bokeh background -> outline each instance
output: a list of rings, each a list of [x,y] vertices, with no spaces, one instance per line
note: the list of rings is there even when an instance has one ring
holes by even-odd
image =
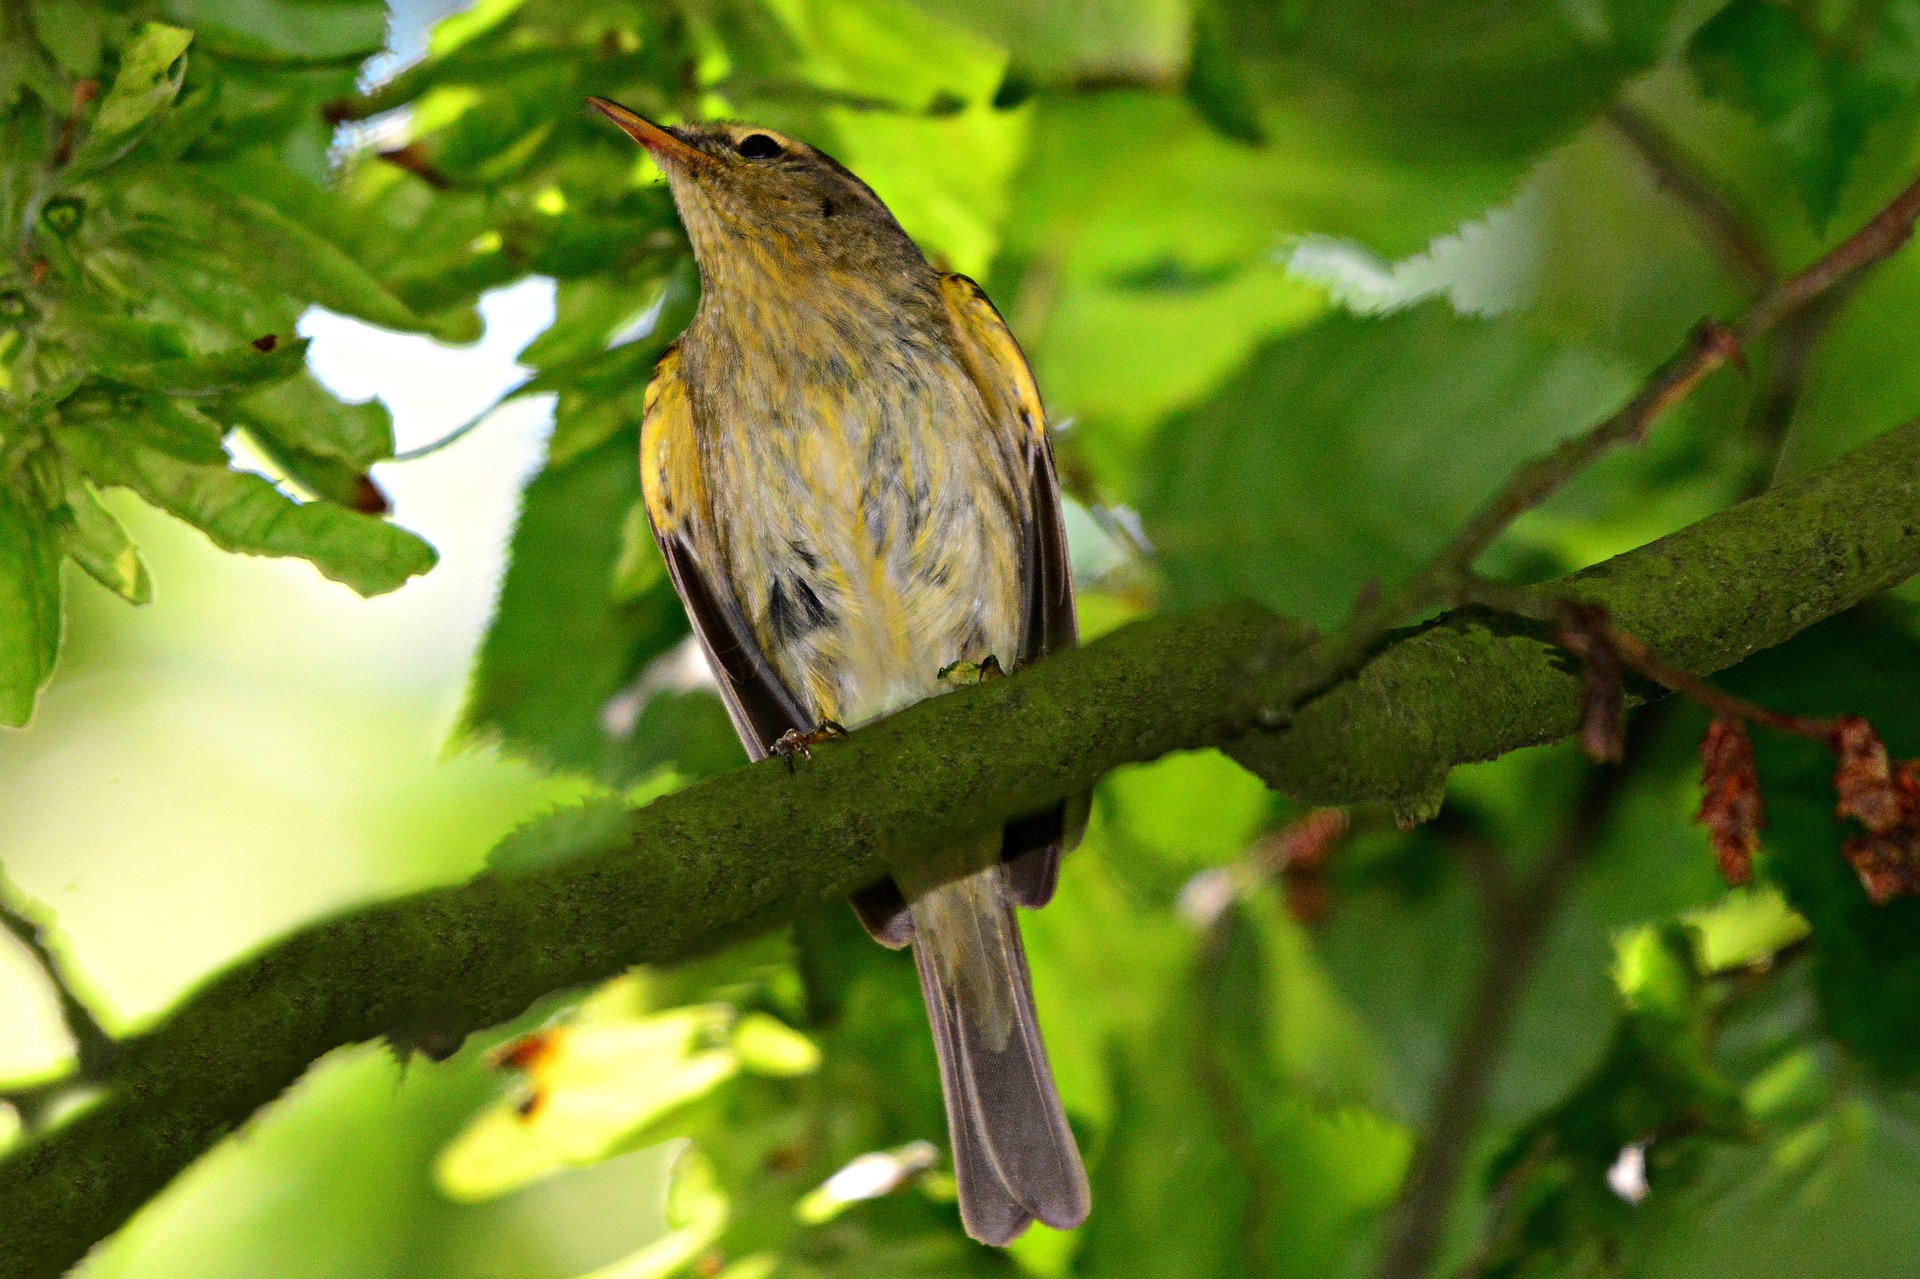
[[[296,560],[231,555],[121,489],[107,493],[158,583],[152,604],[132,610],[68,567],[66,644],[29,728],[0,733],[0,866],[56,925],[60,950],[111,1029],[137,1029],[222,965],[316,916],[473,874],[518,826],[514,857],[542,857],[542,817],[573,805],[642,801],[736,760],[633,512],[632,431],[646,368],[692,304],[692,281],[656,173],[577,105],[591,91],[664,115],[744,115],[818,141],[869,179],[933,256],[984,280],[1032,356],[1056,426],[1087,631],[1242,594],[1326,626],[1369,581],[1402,578],[1521,460],[1611,409],[1704,314],[1724,314],[1834,241],[1909,179],[1920,156],[1920,3],[1606,0],[1378,5],[1212,0],[711,0],[651,3],[171,0],[101,8],[105,47],[146,17],[196,30],[187,90],[226,74],[235,117],[276,121],[239,140],[330,187],[364,225],[327,224],[424,322],[403,333],[316,306],[299,316],[312,375],[340,400],[384,403],[403,454],[481,419],[447,447],[372,468],[398,523],[439,551],[432,571],[368,600]],[[1920,914],[1869,905],[1841,859],[1822,758],[1762,740],[1772,819],[1756,885],[1729,893],[1696,826],[1700,712],[1672,705],[1641,714],[1619,773],[1555,746],[1455,771],[1439,820],[1414,831],[1362,809],[1324,868],[1272,874],[1279,837],[1303,812],[1211,752],[1126,770],[1101,786],[1090,839],[1027,934],[1061,1088],[1094,1170],[1095,1220],[992,1255],[959,1236],[948,1182],[907,1143],[945,1141],[910,965],[862,943],[839,911],[694,967],[552,1002],[437,1065],[367,1046],[334,1053],[85,1262],[86,1276],[490,1276],[1317,1275],[1373,1273],[1412,1150],[1431,1133],[1463,1057],[1489,1089],[1444,1220],[1435,1273],[1897,1276],[1919,1268]],[[1911,249],[1689,404],[1502,539],[1486,566],[1526,582],[1594,563],[1830,461],[1920,410],[1920,258]],[[1899,755],[1920,751],[1920,595],[1910,586],[1736,670],[1733,685],[1786,709],[1870,714]],[[0,944],[0,1080],[55,1073],[71,1052],[53,998],[24,950]],[[1540,953],[1518,958],[1491,890],[1566,855],[1579,874],[1546,901]],[[815,1191],[857,1153],[897,1151],[899,1187],[870,1203]],[[1477,1045],[1457,1031],[1501,963],[1522,964],[1499,1034]],[[561,1027],[532,1075],[492,1064],[486,1050],[538,1025]],[[232,435],[234,460],[309,498],[296,468]],[[312,85],[299,57],[335,59]]]

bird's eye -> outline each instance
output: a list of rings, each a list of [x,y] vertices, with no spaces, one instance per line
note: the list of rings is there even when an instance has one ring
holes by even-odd
[[[740,140],[736,145],[736,150],[742,157],[755,160],[768,159],[778,156],[783,152],[780,144],[772,137],[763,133],[753,133]]]

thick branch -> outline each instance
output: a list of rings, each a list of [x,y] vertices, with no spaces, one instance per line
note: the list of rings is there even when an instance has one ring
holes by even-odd
[[[561,863],[385,902],[302,930],[208,983],[151,1031],[127,1041],[113,1087],[90,1109],[0,1164],[0,1221],[33,1225],[0,1231],[0,1276],[51,1276],[69,1266],[198,1156],[335,1048],[386,1034],[442,1043],[515,1016],[539,996],[613,975],[632,963],[674,961],[780,923],[808,905],[840,896],[883,872],[883,849],[904,853],[937,846],[1085,789],[1113,767],[1185,748],[1221,745],[1282,791],[1321,803],[1392,799],[1433,790],[1452,765],[1567,736],[1578,728],[1578,665],[1529,626],[1470,612],[1394,638],[1353,677],[1306,706],[1284,731],[1249,730],[1259,668],[1309,640],[1304,629],[1248,605],[1142,622],[1019,676],[922,704],[817,750],[793,776],[777,759],[714,779],[627,815],[614,827],[582,821],[575,854]],[[1578,590],[1668,657],[1702,673],[1720,669],[1920,572],[1920,422],[1899,428],[1823,471],[1541,591]]]
[[[1851,584],[1876,576],[1891,586],[1915,572],[1910,557],[1920,537],[1920,473],[1914,470],[1920,421],[1896,429],[1817,475],[1775,490],[1597,567],[1523,591],[1547,603],[1571,597],[1603,606],[1614,621],[1668,660],[1695,673],[1710,675],[1858,601]],[[1578,661],[1551,645],[1547,628],[1469,608],[1392,639],[1357,674],[1299,710],[1285,732],[1246,735],[1224,748],[1270,784],[1306,802],[1405,801],[1436,790],[1453,764],[1494,758],[1511,750],[1572,736],[1580,728]],[[1788,511],[1817,515],[1818,525],[1790,531],[1773,522]]]

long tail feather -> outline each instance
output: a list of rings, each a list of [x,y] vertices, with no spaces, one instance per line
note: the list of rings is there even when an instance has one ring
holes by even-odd
[[[972,1237],[997,1246],[1011,1241],[1035,1218],[1062,1230],[1078,1225],[1088,1215],[1089,1193],[1081,1158],[1061,1108],[1035,1017],[1029,973],[1002,865],[995,863],[912,897],[916,962],[941,1070],[963,1222]]]

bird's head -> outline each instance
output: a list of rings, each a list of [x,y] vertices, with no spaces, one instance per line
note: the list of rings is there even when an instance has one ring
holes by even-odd
[[[869,271],[878,266],[925,262],[884,205],[865,183],[820,150],[769,129],[732,122],[701,122],[662,127],[607,99],[589,98],[589,102],[649,152],[666,177],[704,275],[711,278],[717,271],[757,267],[787,274],[804,274],[810,269]]]

